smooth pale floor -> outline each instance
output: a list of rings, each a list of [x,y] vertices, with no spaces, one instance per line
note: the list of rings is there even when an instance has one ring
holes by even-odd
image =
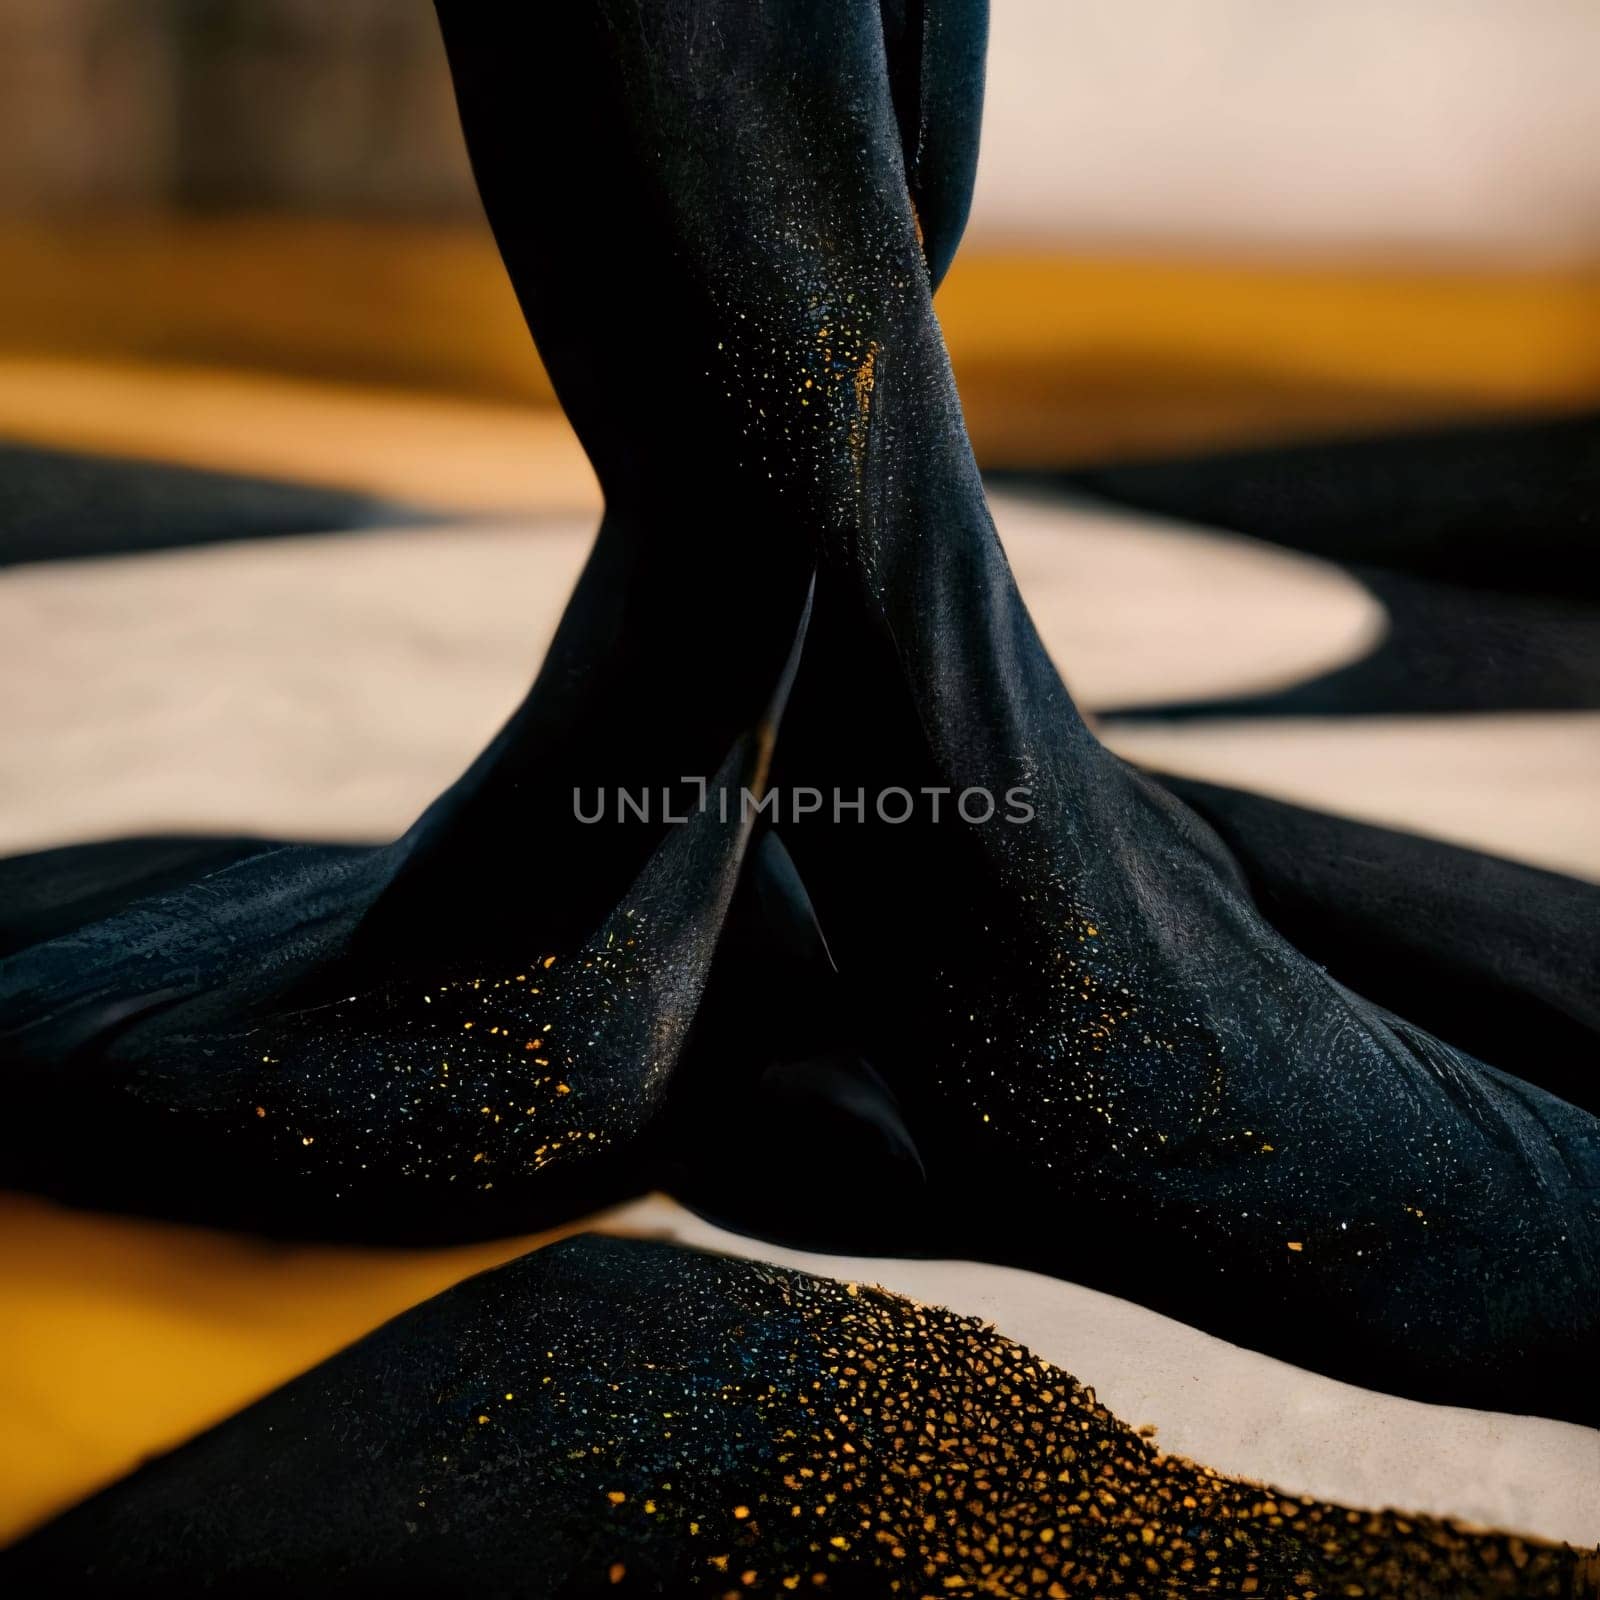
[[[0,742],[0,853],[96,837],[173,829],[361,840],[394,836],[464,768],[524,694],[593,538],[594,515],[573,511],[400,531],[313,536],[19,568],[0,580],[0,674],[17,687]],[[996,523],[1045,643],[1085,708],[1267,691],[1360,658],[1383,636],[1384,612],[1366,591],[1332,566],[1248,540],[1099,507],[1001,493],[992,501]],[[1591,818],[1600,784],[1600,716],[1588,712],[1117,725],[1106,739],[1132,760],[1431,835],[1580,876],[1600,878],[1600,835]]]
[[[0,723],[0,851],[167,826],[368,839],[393,832],[475,752],[524,689],[586,548],[597,502],[581,456],[557,419],[503,407],[337,391],[281,380],[104,372],[102,387],[39,364],[0,376],[0,434],[313,479],[495,517],[435,530],[326,536],[0,573],[0,672],[15,686]],[[17,1530],[229,1412],[430,1293],[539,1242],[527,1238],[446,1251],[394,1252],[274,1245],[196,1229],[86,1214],[0,1197],[0,1536]],[[1541,1422],[1406,1407],[1301,1374],[1069,1285],[958,1264],[826,1264],[992,1317],[1094,1386],[1132,1423],[1154,1423],[1165,1446],[1296,1489],[1428,1507],[1568,1538],[1599,1539],[1600,1435]],[[1369,597],[1328,567],[1223,537],[1179,537],[1158,522],[1007,497],[996,518],[1047,643],[1086,706],[1261,689],[1359,656],[1383,627]],[[1576,716],[1227,729],[1142,729],[1134,736],[1174,765],[1600,877],[1600,843],[1581,839],[1595,799],[1595,718]],[[641,1226],[691,1227],[656,1212]]]
[[[27,690],[12,705],[0,750],[0,853],[91,837],[168,829],[225,830],[355,840],[391,837],[466,766],[523,695],[593,540],[593,517],[580,516],[260,541],[120,558],[23,567],[0,579],[0,675]],[[1156,520],[1001,496],[994,507],[1006,544],[1050,648],[1087,704],[1134,703],[1180,694],[1249,692],[1324,670],[1363,653],[1383,630],[1382,610],[1359,586],[1330,567],[1242,540],[1176,531]]]

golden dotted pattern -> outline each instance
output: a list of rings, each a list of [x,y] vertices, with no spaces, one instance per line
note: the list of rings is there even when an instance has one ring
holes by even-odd
[[[538,955],[508,973],[442,975],[430,981],[398,982],[273,1022],[250,1034],[253,1080],[243,1123],[307,1173],[326,1174],[338,1187],[333,1198],[384,1181],[493,1194],[498,1183],[518,1186],[556,1163],[570,1164],[632,1135],[664,1077],[665,1037],[660,1060],[631,1041],[635,1018],[663,964],[646,949],[645,917],[629,908],[575,956]],[[638,1070],[638,1083],[618,1087],[613,1062]]]
[[[1337,1507],[1239,1482],[1158,1451],[1145,1435],[1118,1420],[1075,1380],[978,1322],[859,1286],[796,1277],[781,1286],[808,1343],[776,1379],[725,1382],[715,1398],[771,1421],[774,1431],[768,1482],[729,1482],[724,1504],[698,1508],[673,1495],[671,1484],[606,1491],[619,1542],[627,1542],[631,1518],[670,1523],[691,1547],[694,1586],[730,1596],[841,1592],[923,1597],[1118,1595],[1130,1600],[1199,1595],[1254,1596],[1282,1600],[1370,1597],[1374,1600],[1469,1600],[1482,1596],[1554,1597],[1598,1592],[1582,1586],[1600,1575],[1591,1558],[1510,1535],[1474,1534],[1435,1519]],[[605,1575],[619,1584],[628,1570],[627,1549],[617,1549]]]

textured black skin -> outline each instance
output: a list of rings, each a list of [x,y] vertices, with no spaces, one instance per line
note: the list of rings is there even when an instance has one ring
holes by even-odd
[[[650,987],[602,1062],[571,1081],[615,1162],[571,1169],[618,1194],[653,1170],[632,1142],[667,1127],[703,1206],[775,1231],[1018,1262],[1119,1292],[1282,1358],[1418,1398],[1593,1418],[1600,1134],[1594,1117],[1360,999],[1271,930],[1218,836],[1169,793],[1109,755],[1086,728],[1027,619],[987,513],[931,303],[882,17],[869,3],[609,0],[533,11],[446,4],[440,13],[480,189],[532,330],[608,496],[597,548],[531,698],[473,771],[390,853],[327,888],[324,925],[302,940],[304,894],[270,857],[254,857],[176,901],[16,957],[3,975],[22,998],[23,1180],[80,1196],[137,1190],[156,1139],[155,1203],[235,1216],[245,1172],[251,1222],[406,1235],[541,1221],[573,1194],[495,1145],[496,1189],[415,1180],[405,1095],[365,1107],[407,1051],[433,1051],[412,1001],[430,950],[460,979],[507,952],[590,950],[646,880],[677,982]],[[810,574],[815,606],[771,772],[776,787],[1028,790],[1030,823],[784,821],[780,833],[833,970],[805,1052],[783,1036],[795,1006],[712,1005],[688,1045],[677,1117],[665,1088],[745,846],[698,823],[674,833],[564,826],[569,786],[712,772],[773,697]],[[319,1117],[311,1167],[280,1141],[247,1162],[257,1070],[231,1086],[207,1054],[262,1038],[293,1066],[261,1132]],[[476,1086],[431,1127],[425,1162],[468,1178]],[[785,1128],[796,1103],[865,1130],[849,1169]],[[139,1094],[152,1126],[125,1148],[120,1118]],[[226,900],[230,934],[192,920],[207,900]],[[582,992],[563,1021],[575,1035],[593,1014]],[[137,976],[147,1009],[118,1014]],[[728,1162],[730,1147],[782,1157]]]

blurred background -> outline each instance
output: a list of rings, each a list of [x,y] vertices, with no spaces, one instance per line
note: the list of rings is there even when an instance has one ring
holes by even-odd
[[[989,464],[1064,461],[1469,414],[1581,405],[1600,391],[1600,11],[1588,0],[1208,0],[995,0],[981,175],[970,233],[940,306],[979,452]],[[0,350],[33,358],[226,365],[534,405],[551,401],[480,218],[430,5],[407,0],[6,0],[0,29]]]
[[[1600,880],[1600,598],[1589,570],[1600,479],[1600,4],[1578,0],[995,0],[984,141],[973,223],[937,305],[1003,538],[1047,644],[1113,746],[1144,762]],[[0,7],[0,568],[0,855],[98,838],[173,831],[370,840],[394,834],[470,759],[525,690],[591,538],[599,497],[521,322],[473,192],[431,5],[411,0],[7,0]],[[0,1206],[0,1538],[282,1380],[394,1312],[527,1241],[407,1255],[278,1246],[5,1199]]]

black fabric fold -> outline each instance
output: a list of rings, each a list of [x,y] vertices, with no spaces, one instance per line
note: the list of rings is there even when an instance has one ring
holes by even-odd
[[[1361,996],[1407,1016],[1484,1061],[1516,1069],[1542,1087],[1592,1112],[1600,1110],[1600,886],[1435,840],[1296,806],[1273,798],[1158,772],[1155,778],[1212,826],[1242,870],[1260,911],[1291,944]]]
[[[396,846],[335,870],[268,855],[14,957],[0,971],[11,1085],[26,1133],[3,1149],[9,1178],[72,1197],[336,1235],[451,1236],[536,1223],[672,1171],[723,1219],[844,1249],[891,1247],[1019,1263],[1125,1295],[1252,1347],[1353,1381],[1430,1400],[1594,1420],[1588,1369],[1600,1323],[1600,1124],[1542,1088],[1543,1039],[1489,1067],[1358,994],[1274,932],[1219,833],[1096,741],[1039,643],[990,522],[932,305],[925,240],[944,236],[932,185],[912,204],[894,32],[872,3],[608,0],[532,11],[445,4],[441,16],[477,181],[531,327],[608,498],[596,549],[531,697],[479,763]],[[684,775],[772,794],[787,867],[766,856],[767,910],[749,864],[754,822],[582,827],[570,815],[573,787],[673,783]],[[727,975],[745,894],[769,956],[748,986]],[[858,1208],[829,1202],[831,1129],[844,1129]],[[794,813],[799,789],[860,801],[859,814]],[[890,790],[919,802],[904,823],[879,809]],[[766,706],[793,678],[781,731]]]
[[[1259,537],[1316,555],[1499,592],[1600,601],[1591,555],[1600,516],[1600,416],[1592,412],[1549,418],[1511,419],[1159,461],[1137,461],[1064,473],[1056,480],[1110,501]]]
[[[0,1579],[13,1593],[566,1595],[1039,1594],[1122,1587],[1135,1561],[1138,1584],[1173,1593],[1359,1593],[1378,1599],[1570,1596],[1585,1579],[1577,1552],[1381,1510],[1358,1512],[1240,1482],[1159,1453],[1071,1377],[982,1324],[866,1287],[652,1242],[587,1236],[556,1244],[454,1287],[0,1554]]]
[[[107,557],[232,541],[383,526],[395,527],[435,520],[435,515],[370,494],[168,463],[0,441],[0,567],[33,562]]]

